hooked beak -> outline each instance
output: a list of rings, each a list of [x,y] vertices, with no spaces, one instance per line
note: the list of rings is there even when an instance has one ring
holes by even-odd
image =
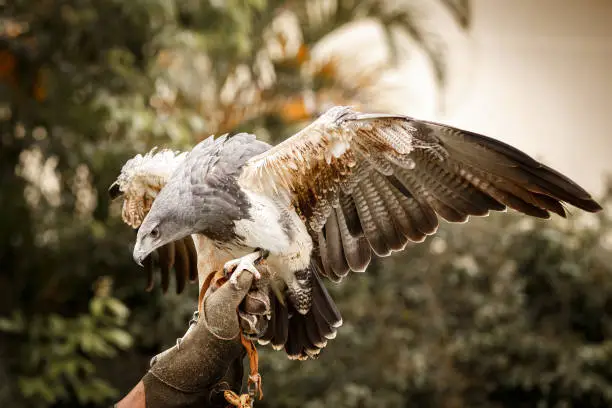
[[[133,251],[133,258],[136,263],[140,266],[141,266],[142,268],[144,259],[151,253],[147,250],[141,248],[140,241],[137,241]]]
[[[109,187],[108,191],[109,197],[110,195],[111,200],[115,200],[123,194],[120,189],[119,185],[117,181],[116,181]]]

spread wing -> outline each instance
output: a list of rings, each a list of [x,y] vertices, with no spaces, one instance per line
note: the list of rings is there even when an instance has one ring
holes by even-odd
[[[508,207],[535,217],[548,218],[551,212],[566,217],[565,202],[592,213],[601,209],[587,192],[566,177],[506,144],[481,135],[432,122],[416,120],[407,116],[363,114],[346,107],[334,107],[306,128],[268,151],[249,160],[241,176],[245,185],[280,199],[289,199],[309,227],[318,247],[324,273],[334,280],[342,278],[349,270],[362,271],[368,266],[372,249],[376,255],[387,256],[393,251],[403,249],[408,241],[419,242],[436,231],[439,217],[451,222],[465,222],[470,215],[485,216],[490,210],[501,211]]]

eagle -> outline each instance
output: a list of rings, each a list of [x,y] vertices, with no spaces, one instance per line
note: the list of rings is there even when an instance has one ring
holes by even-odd
[[[155,190],[153,200],[140,200],[142,209],[136,209],[138,230],[132,258],[141,265],[155,252],[194,237],[199,259],[206,272],[222,267],[233,285],[239,273],[252,273],[257,281],[261,276],[256,265],[263,261],[269,273],[268,281],[272,304],[268,324],[258,338],[260,343],[271,343],[275,349],[285,349],[290,359],[316,358],[342,324],[341,315],[322,282],[323,277],[337,282],[352,272],[364,272],[374,256],[384,257],[401,250],[410,242],[420,242],[437,231],[440,218],[453,223],[464,223],[471,216],[486,216],[491,211],[504,211],[509,208],[533,217],[548,218],[552,212],[566,218],[566,203],[592,213],[602,208],[585,190],[565,176],[511,146],[486,136],[442,124],[401,115],[362,113],[345,106],[336,106],[328,110],[299,132],[274,147],[247,133],[206,138],[187,153],[173,153],[163,187]],[[131,204],[126,199],[123,210]]]

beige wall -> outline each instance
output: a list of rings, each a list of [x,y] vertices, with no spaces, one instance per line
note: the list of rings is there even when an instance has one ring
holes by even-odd
[[[458,64],[449,96],[450,104],[444,119],[454,124],[491,135],[523,149],[563,172],[588,188],[596,191],[601,189],[601,174],[612,171],[612,0],[473,0],[474,24],[470,44],[469,60]]]

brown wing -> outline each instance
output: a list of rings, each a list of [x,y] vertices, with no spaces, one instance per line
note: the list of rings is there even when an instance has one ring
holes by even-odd
[[[405,116],[362,114],[345,107],[334,107],[297,134],[264,153],[249,160],[241,176],[243,184],[279,199],[288,197],[311,229],[318,246],[325,273],[332,279],[339,279],[351,271],[363,271],[369,263],[372,249],[380,257],[403,248],[408,241],[419,242],[437,230],[439,216],[451,222],[465,222],[470,215],[485,216],[490,210],[501,211],[508,207],[535,217],[548,218],[551,211],[565,218],[564,202],[593,213],[601,208],[587,192],[566,177],[508,145],[488,137],[432,122],[416,120]]]

